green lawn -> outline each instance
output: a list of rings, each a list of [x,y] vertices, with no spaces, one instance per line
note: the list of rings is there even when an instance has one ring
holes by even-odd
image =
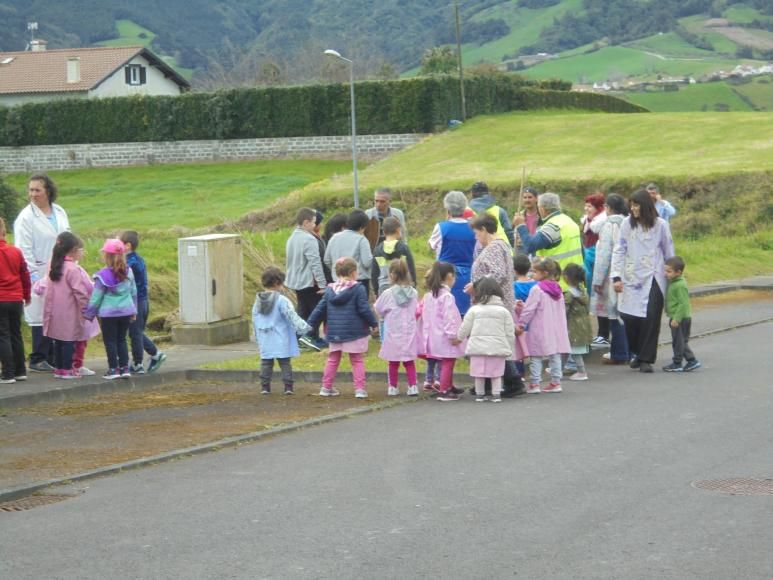
[[[754,103],[758,110],[769,112],[773,112],[773,76],[767,75],[752,79],[751,82],[742,84],[733,84],[732,87],[736,92],[743,95]]]
[[[626,44],[627,47],[652,52],[666,56],[675,57],[712,58],[717,56],[713,52],[697,48],[686,41],[676,33],[671,32],[667,33],[663,33],[640,39]]]
[[[742,100],[726,82],[712,82],[692,85],[680,85],[677,92],[625,92],[623,97],[654,112],[705,111],[716,111],[719,107],[723,109],[725,104],[732,111],[750,111],[754,109]]]
[[[773,20],[773,16],[762,15],[758,10],[743,3],[739,3],[729,6],[723,13],[723,17],[729,20],[733,24],[748,24],[756,20],[769,21]]]

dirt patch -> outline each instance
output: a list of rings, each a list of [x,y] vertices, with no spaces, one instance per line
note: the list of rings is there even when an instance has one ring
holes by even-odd
[[[0,418],[0,488],[70,475],[96,468],[257,431],[368,405],[385,400],[385,389],[370,388],[368,400],[354,399],[352,385],[341,385],[341,396],[329,398],[318,396],[318,384],[296,384],[296,395],[285,396],[278,392],[265,397],[254,384],[185,383],[145,392],[125,393],[96,397],[91,400],[41,404],[28,408],[9,411]]]
[[[735,291],[708,295],[691,299],[691,305],[693,309],[698,308],[720,306],[730,304],[744,304],[764,302],[773,302],[773,292],[765,290],[739,290]]]
[[[718,27],[712,29],[738,44],[764,51],[773,49],[773,40],[764,35],[766,31],[756,31],[752,29],[737,27]]]

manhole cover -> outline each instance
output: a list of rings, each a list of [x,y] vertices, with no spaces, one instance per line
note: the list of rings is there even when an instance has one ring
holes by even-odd
[[[704,490],[733,495],[773,495],[773,478],[733,478],[729,479],[707,480],[692,482],[693,487]]]
[[[0,512],[16,512],[29,510],[34,508],[59,502],[76,496],[68,495],[33,495],[19,499],[0,503]]]

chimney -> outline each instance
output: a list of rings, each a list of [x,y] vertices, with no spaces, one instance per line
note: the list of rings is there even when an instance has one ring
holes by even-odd
[[[39,39],[35,39],[30,41],[30,50],[34,52],[41,52],[46,50],[47,41]]]
[[[69,84],[76,83],[80,82],[81,78],[80,71],[80,57],[69,57],[67,63],[67,83]]]

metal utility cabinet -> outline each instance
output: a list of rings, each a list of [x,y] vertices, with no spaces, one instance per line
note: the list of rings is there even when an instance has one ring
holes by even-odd
[[[248,323],[242,318],[243,304],[243,261],[241,237],[233,234],[210,234],[178,239],[178,257],[180,324],[172,328],[174,341],[183,344],[222,344],[248,339]]]

